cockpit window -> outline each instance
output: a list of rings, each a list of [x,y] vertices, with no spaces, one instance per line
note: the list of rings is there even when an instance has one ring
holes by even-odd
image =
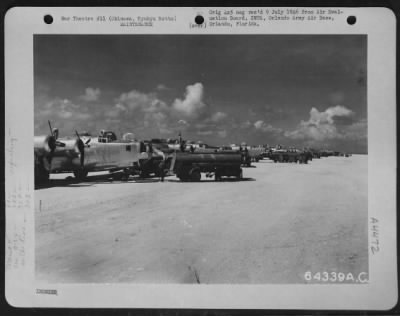
[[[102,130],[100,133],[99,138],[98,136],[98,141],[104,143],[112,142],[117,140],[117,138],[114,132],[110,131],[106,131]]]

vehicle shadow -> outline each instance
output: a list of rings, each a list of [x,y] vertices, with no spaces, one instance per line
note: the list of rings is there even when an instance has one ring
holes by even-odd
[[[153,178],[132,178],[127,181],[119,181],[122,182],[126,182],[143,183],[148,183],[161,182],[161,180],[157,177]]]
[[[222,178],[221,180],[217,181],[214,180],[216,179],[202,179],[199,181],[182,181],[178,179],[171,179],[165,180],[165,182],[180,183],[208,183],[212,182],[212,183],[231,182],[239,182],[256,181],[256,179],[248,177],[245,177],[239,180],[235,178]]]

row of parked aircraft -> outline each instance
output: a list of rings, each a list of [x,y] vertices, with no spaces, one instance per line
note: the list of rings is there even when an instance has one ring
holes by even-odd
[[[156,148],[151,148],[151,144],[146,144],[142,141],[137,141],[129,137],[131,134],[127,134],[119,141],[113,131],[101,131],[98,137],[93,137],[86,133],[80,133],[76,132],[76,137],[69,137],[59,138],[58,129],[53,129],[49,121],[50,135],[34,136],[35,176],[35,181],[38,183],[48,180],[50,173],[73,173],[76,178],[81,179],[85,178],[89,172],[100,171],[115,171],[122,170],[127,176],[135,170],[144,169],[145,165],[150,163],[154,160],[161,160],[165,159],[164,153]]]
[[[227,175],[242,175],[241,166],[247,166],[264,158],[269,158],[281,162],[292,160],[306,163],[311,158],[338,154],[337,152],[319,151],[308,149],[299,150],[292,148],[261,146],[249,146],[245,143],[238,145],[233,144],[219,147],[211,146],[200,142],[184,141],[179,133],[179,139],[154,139],[147,141],[137,141],[131,133],[124,134],[119,141],[114,132],[102,130],[96,138],[85,132],[79,133],[75,131],[75,137],[59,137],[58,128],[52,128],[49,120],[49,135],[34,136],[35,175],[35,183],[39,184],[48,181],[50,173],[73,173],[77,179],[84,179],[89,172],[104,171],[115,172],[115,177],[127,178],[131,175],[139,175],[144,178],[152,174],[159,176],[169,171],[182,175],[182,170],[173,170],[175,165],[185,169],[183,173],[191,173],[194,169],[210,171],[214,170],[216,175],[222,176]],[[188,159],[188,155],[178,155],[179,159],[185,160],[185,167],[180,163],[174,164],[177,157],[176,152],[194,154]],[[188,161],[193,168],[186,170]],[[189,174],[184,174],[183,178],[188,178]],[[241,162],[238,166],[237,161]]]

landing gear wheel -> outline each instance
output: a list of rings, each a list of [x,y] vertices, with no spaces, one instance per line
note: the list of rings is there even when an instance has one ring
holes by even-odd
[[[140,178],[145,179],[143,178],[147,178],[149,177],[149,173],[147,171],[141,170],[139,176]]]

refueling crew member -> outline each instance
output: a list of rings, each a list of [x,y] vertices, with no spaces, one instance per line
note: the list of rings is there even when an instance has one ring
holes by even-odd
[[[163,182],[164,182],[165,172],[165,168],[166,166],[164,158],[159,164],[159,169],[160,181]]]

